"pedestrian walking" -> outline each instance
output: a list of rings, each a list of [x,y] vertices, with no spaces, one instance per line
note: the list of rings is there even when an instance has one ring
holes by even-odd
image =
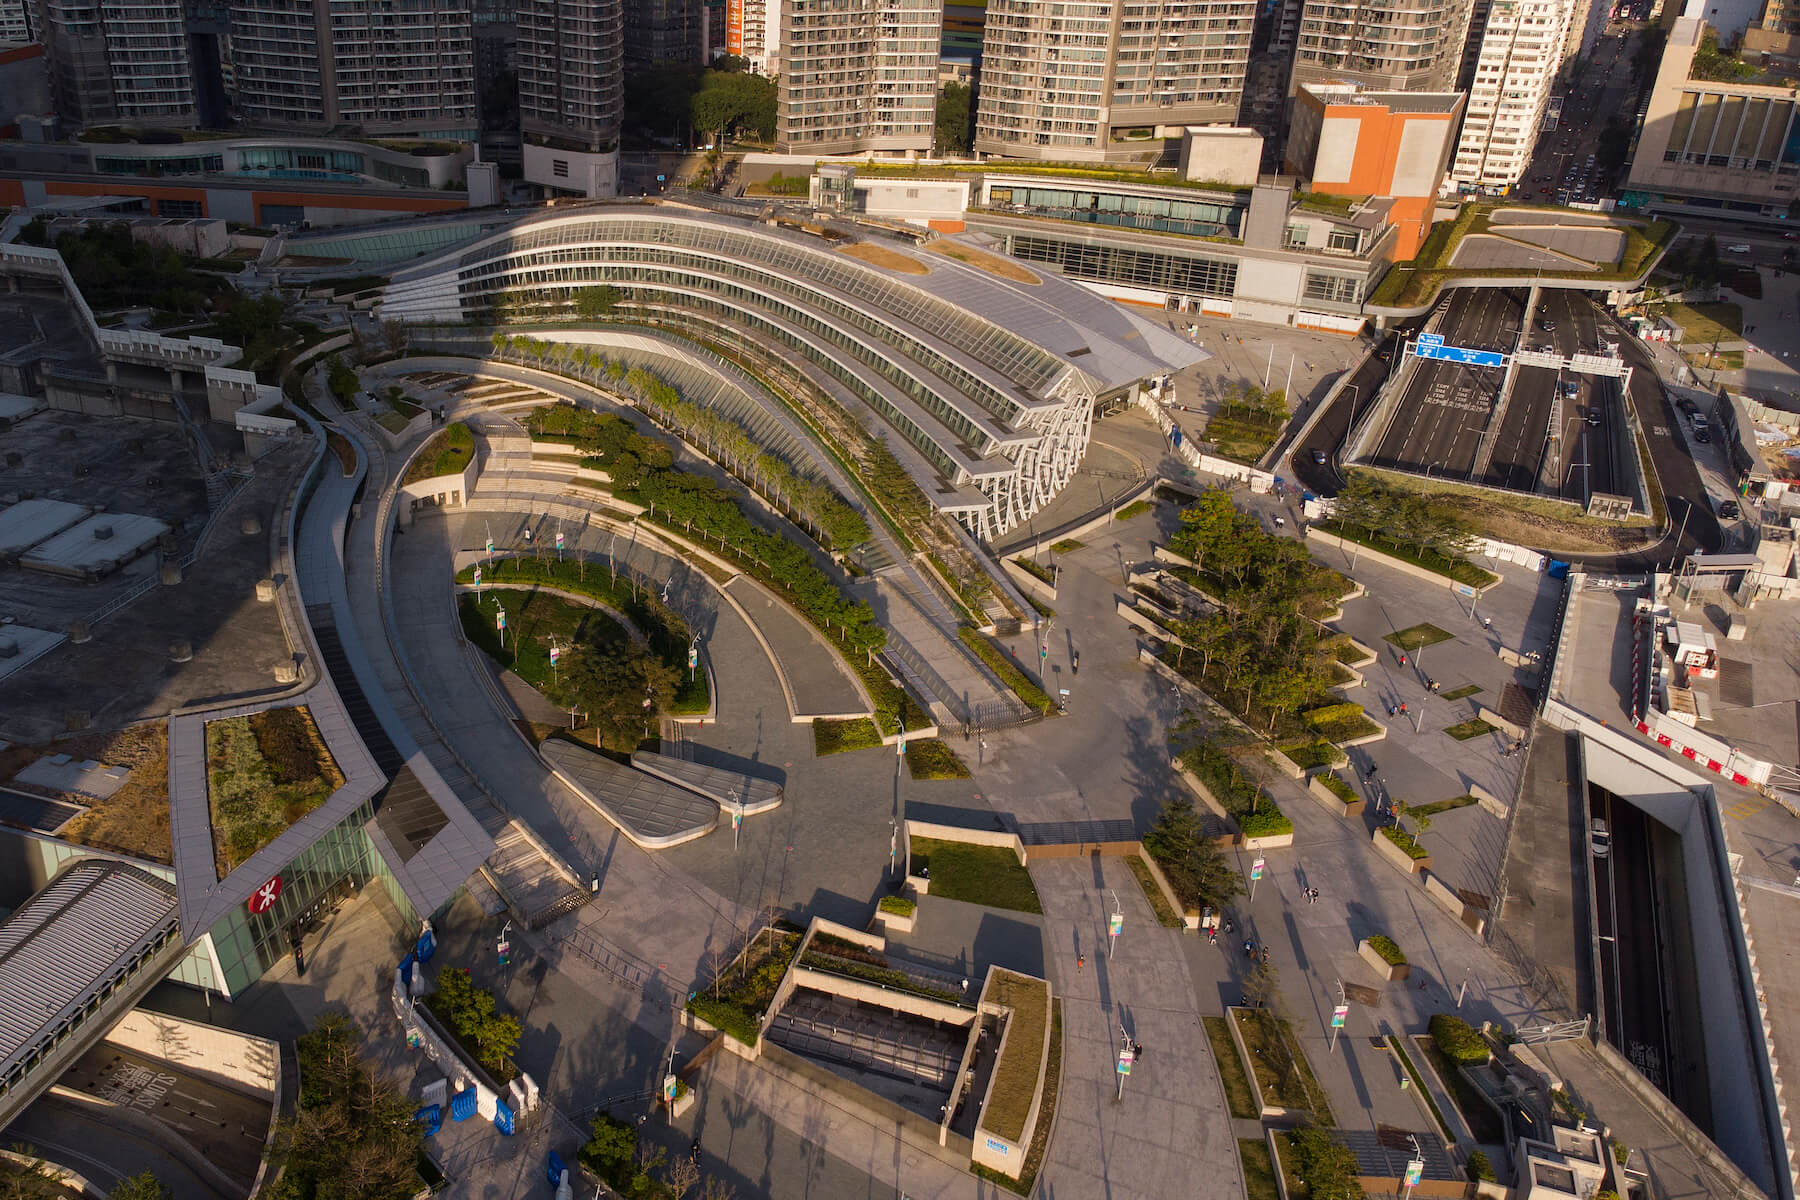
[[[1261,952],[1261,963],[1267,965],[1270,961],[1270,950],[1265,946]]]
[[[1491,618],[1484,616],[1482,620],[1484,631],[1491,631],[1492,623]]]
[[[1315,903],[1320,899],[1320,891],[1315,887],[1310,890],[1310,897],[1312,902]]]
[[[1078,953],[1077,959],[1078,967],[1078,973],[1084,972],[1085,962],[1085,955]]]
[[[1399,664],[1402,667],[1407,666],[1408,660],[1407,656],[1404,652],[1400,652],[1398,660]]]

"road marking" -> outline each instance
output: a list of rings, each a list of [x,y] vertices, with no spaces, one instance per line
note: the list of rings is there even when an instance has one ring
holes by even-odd
[[[1731,805],[1724,809],[1725,814],[1737,820],[1743,820],[1760,813],[1769,808],[1770,802],[1761,796],[1750,796]]]

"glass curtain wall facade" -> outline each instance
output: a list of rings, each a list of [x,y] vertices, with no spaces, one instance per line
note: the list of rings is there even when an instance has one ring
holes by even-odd
[[[293,950],[289,935],[297,932],[304,939],[311,926],[339,902],[350,897],[372,880],[381,880],[402,916],[410,920],[418,917],[362,827],[372,816],[372,803],[365,803],[279,871],[283,887],[274,905],[264,914],[252,914],[241,904],[212,928],[210,935],[223,977],[224,990],[237,995]]]

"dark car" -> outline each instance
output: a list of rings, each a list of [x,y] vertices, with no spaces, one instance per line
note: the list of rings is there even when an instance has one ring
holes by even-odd
[[[1740,507],[1735,500],[1725,500],[1719,504],[1719,515],[1726,519],[1737,519],[1740,515]]]
[[[1312,460],[1315,465],[1324,466],[1327,462],[1327,455],[1323,450],[1315,448],[1311,452],[1311,456]]]
[[[1536,322],[1538,330],[1548,333],[1554,333],[1556,330],[1556,324],[1553,320],[1541,318]]]
[[[1677,399],[1676,403],[1679,410],[1685,414],[1691,416],[1698,411],[1696,405],[1689,399],[1683,397]]]
[[[1705,429],[1697,429],[1694,434],[1695,441],[1702,444],[1709,444],[1711,440],[1709,432]]]

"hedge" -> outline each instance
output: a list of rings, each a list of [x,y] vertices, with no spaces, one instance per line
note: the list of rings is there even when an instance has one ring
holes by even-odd
[[[1429,858],[1429,853],[1412,834],[1393,826],[1383,826],[1380,832],[1414,860]]]
[[[881,911],[904,917],[911,917],[916,910],[916,902],[909,898],[891,895],[882,897],[878,903],[878,907]]]
[[[1303,715],[1306,722],[1316,728],[1320,728],[1331,725],[1338,721],[1363,714],[1361,705],[1354,702],[1344,702],[1322,706],[1308,711]]]
[[[1395,967],[1407,964],[1406,956],[1392,939],[1386,935],[1376,934],[1367,939],[1370,948],[1388,964]]]
[[[1454,1062],[1465,1065],[1483,1065],[1489,1061],[1491,1053],[1481,1034],[1466,1021],[1454,1015],[1439,1013],[1430,1018],[1429,1031],[1438,1049]]]

